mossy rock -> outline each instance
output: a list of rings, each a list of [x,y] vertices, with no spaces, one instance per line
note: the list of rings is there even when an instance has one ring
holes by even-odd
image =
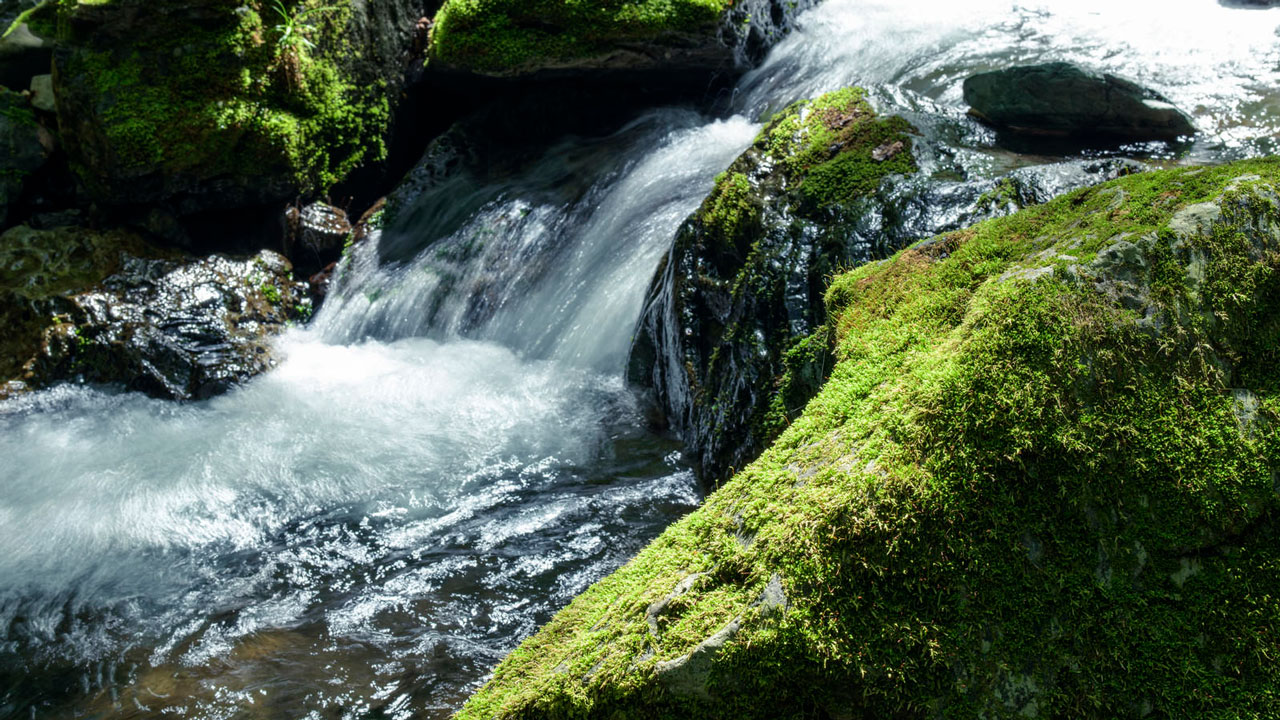
[[[1280,161],[1137,174],[931,240],[836,277],[827,294],[839,361],[821,393],[767,452],[618,571],[589,589],[508,657],[457,717],[472,718],[1149,717],[1264,718],[1280,714],[1280,664],[1275,662],[1280,624],[1280,531],[1276,519],[1280,457]]]
[[[54,73],[59,119],[68,153],[90,193],[97,201],[124,206],[172,200],[179,213],[265,204],[323,191],[363,163],[383,158],[393,102],[405,80],[405,56],[411,48],[417,4],[412,0],[368,4],[351,0],[187,0],[159,3],[142,0],[83,1],[59,3],[59,47],[55,54]]]
[[[832,366],[822,298],[826,283],[835,270],[887,250],[867,248],[850,228],[858,223],[884,180],[914,174],[912,128],[903,118],[877,116],[860,89],[848,88],[788,107],[765,126],[752,146],[719,177],[709,197],[678,231],[673,250],[656,274],[631,354],[629,376],[633,384],[654,389],[675,430],[696,452],[705,477],[717,479],[754,458],[801,410]]]
[[[761,60],[765,52],[788,31],[796,15],[814,0],[603,0],[447,0],[435,17],[429,45],[429,67],[499,77],[551,74],[632,71],[698,72],[707,73],[742,70]]]

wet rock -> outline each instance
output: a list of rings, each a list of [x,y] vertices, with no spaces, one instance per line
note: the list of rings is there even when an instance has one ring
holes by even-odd
[[[117,384],[165,399],[201,399],[215,395],[269,368],[274,363],[269,340],[292,321],[310,314],[303,284],[293,282],[288,260],[268,250],[247,259],[217,255],[200,259],[157,250],[131,234],[118,231],[103,233],[72,227],[43,230],[20,226],[0,237],[0,293],[5,340],[0,346],[0,378],[19,381],[31,390],[64,381]]]
[[[500,665],[458,718],[546,718],[548,708],[571,707],[583,717],[828,718],[949,717],[1175,717],[1187,713],[1270,717],[1280,669],[1271,656],[1280,564],[1274,398],[1280,375],[1275,359],[1280,235],[1280,163],[1270,158],[1214,168],[1183,168],[1140,174],[1054,200],[1050,205],[918,243],[891,258],[852,269],[831,281],[841,364],[787,435],[622,568],[578,597]],[[778,567],[796,569],[765,586]],[[696,572],[705,573],[685,588],[676,583]]]
[[[851,229],[885,178],[915,172],[909,125],[902,118],[878,118],[859,89],[848,89],[793,106],[770,121],[752,146],[719,179],[711,195],[678,232],[674,247],[654,278],[628,361],[628,380],[635,385],[652,389],[670,424],[696,454],[706,479],[717,478],[754,457],[789,421],[820,386],[830,365],[826,334],[807,340],[826,321],[822,298],[826,278],[842,264],[870,253]],[[890,157],[875,158],[878,150],[898,143],[904,149]]]
[[[972,108],[971,113],[997,127],[1020,133],[1130,140],[1172,140],[1196,134],[1191,119],[1158,94],[1117,76],[1089,71],[1069,63],[1056,62],[1030,66],[1021,66],[974,75],[964,80],[964,99]]]
[[[320,202],[316,202],[302,207],[290,206],[285,212],[287,235],[286,247],[293,262],[303,274],[310,274],[339,258],[346,242],[352,231],[352,227],[345,210]]]
[[[750,148],[721,177],[711,195],[678,232],[673,248],[652,282],[627,363],[630,383],[651,390],[667,421],[698,459],[705,481],[719,480],[751,460],[801,412],[833,367],[824,295],[830,276],[839,269],[886,256],[916,240],[1046,201],[1060,193],[1144,169],[1139,163],[1124,160],[1074,161],[1016,170],[1001,178],[957,181],[916,175],[913,148],[925,148],[900,118],[877,118],[858,92],[856,103],[835,106],[830,96],[792,108],[772,120]]]
[[[598,7],[566,2],[533,4],[516,0],[478,4],[461,0],[448,0],[437,15],[430,35],[429,68],[497,77],[549,77],[611,73],[695,73],[703,77],[709,74],[744,70],[759,62],[767,51],[788,32],[797,14],[816,3],[812,0],[740,0],[720,10],[705,2],[645,0],[620,6],[601,2]]]

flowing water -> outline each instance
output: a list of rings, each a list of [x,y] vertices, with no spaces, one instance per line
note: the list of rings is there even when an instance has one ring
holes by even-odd
[[[179,405],[98,389],[64,386],[0,405],[0,717],[446,717],[504,654],[586,586],[614,568],[699,500],[699,487],[671,441],[648,432],[643,409],[621,382],[622,365],[646,286],[680,222],[695,208],[716,175],[752,140],[760,116],[798,98],[850,84],[870,84],[880,107],[905,112],[926,133],[927,170],[940,178],[978,178],[1059,158],[1011,154],[994,146],[994,135],[964,117],[958,82],[972,72],[1019,62],[1072,59],[1136,78],[1191,112],[1204,132],[1180,161],[1203,162],[1271,152],[1277,134],[1280,11],[1229,9],[1210,2],[1064,0],[1053,2],[828,0],[736,88],[729,118],[708,118],[680,108],[650,111],[606,138],[566,138],[496,177],[463,177],[421,195],[383,235],[354,250],[316,321],[280,340],[281,367],[230,394],[202,403]],[[1166,156],[1160,147],[1135,147],[1111,152]]]

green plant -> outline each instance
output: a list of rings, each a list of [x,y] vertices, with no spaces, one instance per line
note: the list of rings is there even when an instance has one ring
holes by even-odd
[[[295,54],[300,54],[306,50],[314,49],[315,45],[306,35],[312,27],[306,23],[310,17],[319,13],[336,11],[341,8],[334,6],[323,6],[304,9],[297,12],[290,12],[281,0],[272,0],[272,8],[281,21],[273,27],[279,35],[278,46],[282,52],[291,52]]]

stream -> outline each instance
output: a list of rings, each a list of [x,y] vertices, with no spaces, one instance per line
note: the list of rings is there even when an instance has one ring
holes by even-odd
[[[906,114],[926,137],[922,171],[941,182],[984,178],[1065,159],[1051,154],[1018,154],[996,147],[994,134],[966,117],[959,84],[970,73],[1013,64],[1069,59],[1136,79],[1192,114],[1203,133],[1178,156],[1160,144],[1086,154],[1206,164],[1275,152],[1280,123],[1280,10],[1236,10],[1209,0],[920,1],[826,0],[733,91],[730,114],[711,118],[681,107],[648,110],[606,137],[564,137],[498,177],[461,178],[421,194],[382,233],[351,252],[317,318],[280,338],[281,366],[229,394],[201,403],[176,404],[106,389],[64,385],[0,404],[0,717],[445,718],[458,708],[500,659],[585,588],[617,567],[699,502],[703,491],[673,439],[651,432],[645,406],[622,382],[623,365],[646,289],[679,224],[696,208],[722,170],[754,139],[761,118],[794,100],[852,84],[866,84],[880,110]]]

